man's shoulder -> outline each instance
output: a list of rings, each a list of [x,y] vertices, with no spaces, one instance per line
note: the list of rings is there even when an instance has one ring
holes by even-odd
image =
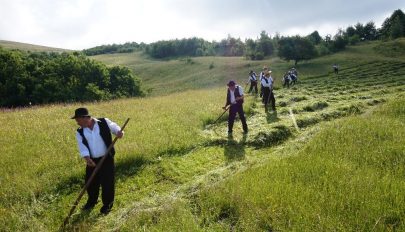
[[[105,118],[101,117],[103,118],[98,118],[98,121],[99,125],[106,126],[108,127],[108,120],[107,122],[108,118]]]
[[[76,130],[76,135],[81,135],[82,136],[84,132],[82,127],[78,127]]]

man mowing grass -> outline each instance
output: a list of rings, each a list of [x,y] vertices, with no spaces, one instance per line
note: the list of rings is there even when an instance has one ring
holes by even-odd
[[[95,168],[107,151],[107,148],[111,145],[112,141],[111,133],[115,134],[118,138],[123,138],[123,133],[118,125],[107,118],[100,118],[96,119],[91,116],[86,108],[79,108],[75,110],[75,115],[71,118],[76,120],[77,124],[81,127],[77,128],[76,136],[81,157],[86,161],[86,170],[85,181],[87,182]],[[100,210],[100,213],[107,214],[110,212],[113,205],[115,189],[114,184],[115,182],[114,177],[115,173],[114,158],[115,151],[113,147],[107,156],[99,171],[87,189],[88,199],[82,210],[90,210],[97,204],[99,193],[100,184],[102,188],[102,199],[103,205]]]
[[[224,111],[226,109],[228,105],[230,105],[228,123],[228,136],[232,136],[233,128],[234,121],[237,113],[239,114],[239,117],[242,123],[244,134],[248,134],[248,129],[243,109],[244,96],[242,87],[238,85],[236,85],[235,81],[231,80],[227,85],[228,87],[226,103],[224,107],[223,106]]]
[[[273,111],[276,111],[275,104],[275,100],[273,90],[273,86],[274,80],[271,75],[272,71],[271,72],[270,70],[265,73],[265,77],[263,79],[262,77],[261,83],[263,87],[263,102],[265,106],[265,111],[268,112],[268,105],[271,100],[271,106]]]

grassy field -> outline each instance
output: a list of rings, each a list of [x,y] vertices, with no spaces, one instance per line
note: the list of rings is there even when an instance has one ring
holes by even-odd
[[[182,58],[167,60],[159,60],[151,59],[139,52],[133,53],[92,56],[95,59],[110,65],[123,65],[128,67],[143,80],[146,89],[150,90],[151,95],[159,95],[172,93],[189,89],[210,89],[215,87],[222,86],[230,79],[234,79],[243,85],[248,80],[248,71],[253,70],[259,74],[263,66],[268,66],[273,72],[273,77],[277,78],[277,85],[281,84],[281,78],[286,71],[293,66],[293,62],[285,62],[276,57],[261,61],[253,61],[247,60],[241,57],[206,57]],[[405,43],[405,39],[402,39],[391,42],[383,42],[363,43],[362,45],[350,47],[344,52],[326,56],[309,61],[305,61],[298,64],[298,70],[301,78],[330,75],[332,71],[332,66],[335,62],[339,64],[341,70],[354,66],[358,63],[366,63],[376,61],[380,61],[403,60],[404,56],[401,52]]]
[[[40,52],[61,52],[65,51],[67,52],[71,51],[71,50],[59,48],[56,48],[44,46],[30,44],[17,42],[12,41],[0,40],[0,46],[7,49],[17,49],[25,51]]]
[[[226,116],[216,125],[209,124],[222,112],[220,108],[224,103],[226,91],[224,84],[228,79],[245,80],[249,69],[258,70],[265,64],[270,66],[277,78],[291,65],[276,58],[258,62],[247,61],[240,58],[209,57],[161,61],[148,59],[137,53],[95,57],[110,64],[121,64],[129,67],[142,78],[146,86],[151,89],[151,97],[85,104],[95,116],[106,116],[121,124],[127,117],[131,118],[124,138],[118,142],[116,160],[117,172],[116,201],[113,211],[107,216],[99,216],[98,211],[100,204],[91,212],[77,211],[72,218],[68,230],[85,231],[119,230],[124,231],[319,231],[404,230],[404,150],[405,131],[404,123],[405,57],[378,53],[385,44],[370,43],[352,47],[344,52],[299,64],[300,84],[288,89],[280,88],[280,77],[276,88],[277,113],[265,113],[259,99],[248,95],[245,107],[250,134],[243,136],[240,122],[235,123],[235,138],[226,138]],[[0,144],[2,156],[0,160],[0,231],[50,231],[57,230],[83,184],[84,162],[79,158],[74,133],[77,126],[69,117],[80,104],[68,105],[53,105],[0,112],[0,119],[4,126],[0,133]],[[331,73],[331,64],[337,62],[342,69],[338,77]]]
[[[295,140],[288,141],[281,150],[265,149],[254,156],[274,156],[265,162],[241,172],[224,181],[208,185],[200,191],[187,195],[182,199],[175,199],[169,204],[164,204],[157,210],[136,212],[125,225],[123,231],[137,230],[156,231],[166,230],[171,231],[404,231],[405,182],[403,177],[405,160],[405,99],[396,99],[379,109],[363,115],[323,124],[316,135],[304,145]],[[300,146],[298,150],[292,154],[292,148],[287,146]]]

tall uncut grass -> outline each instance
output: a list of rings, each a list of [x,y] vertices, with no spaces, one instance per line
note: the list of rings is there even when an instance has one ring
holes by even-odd
[[[74,120],[70,119],[77,107],[86,106],[94,117],[107,117],[121,125],[127,118],[131,118],[126,130],[124,139],[118,141],[116,159],[118,171],[125,176],[134,175],[141,166],[161,156],[176,156],[192,149],[205,141],[201,133],[206,122],[213,121],[221,112],[225,101],[226,91],[225,87],[209,91],[188,91],[168,96],[140,99],[117,100],[108,102],[67,105],[53,105],[42,107],[37,107],[0,112],[0,120],[3,126],[0,135],[1,158],[0,163],[0,223],[11,230],[20,230],[24,228],[29,228],[30,220],[34,219],[36,214],[44,214],[43,209],[32,208],[35,203],[39,201],[45,205],[54,201],[59,201],[63,195],[77,192],[83,182],[82,178],[85,164],[79,155],[75,135],[77,126]]]
[[[405,182],[403,177],[405,170],[405,100],[402,98],[388,103],[380,109],[367,115],[355,116],[325,124],[321,132],[296,154],[284,159],[273,160],[258,168],[250,169],[214,186],[205,189],[185,201],[178,201],[153,213],[145,212],[139,214],[126,224],[123,231],[129,231],[134,228],[156,231],[166,230],[171,231],[401,231],[405,230]]]
[[[99,231],[104,230],[141,231],[365,231],[404,230],[404,121],[405,60],[402,56],[393,57],[377,54],[385,44],[365,43],[339,53],[300,63],[298,69],[300,76],[299,84],[288,89],[280,88],[281,76],[292,64],[275,58],[259,61],[248,61],[238,57],[209,57],[191,58],[191,63],[184,58],[169,60],[152,60],[137,53],[105,55],[95,57],[113,65],[121,64],[129,67],[142,78],[152,97],[81,104],[55,105],[0,111],[0,120],[3,126],[0,135],[0,231],[56,231],[83,185],[84,163],[79,156],[75,137],[76,123],[70,119],[76,107],[86,106],[95,117],[107,117],[121,125],[127,117],[131,118],[123,138],[116,144],[116,198],[113,210],[106,218],[98,215],[98,208],[89,213],[78,211],[73,215],[69,229],[73,231]],[[250,68],[258,72],[264,64],[270,66],[276,79],[275,91],[278,113],[265,113],[259,98],[248,96],[245,106],[250,133],[244,138],[241,133],[240,122],[235,123],[234,139],[226,138],[226,116],[216,125],[210,125],[220,114],[225,101],[227,80],[236,79],[243,86]],[[337,62],[342,67],[339,77],[331,73],[331,64]],[[334,119],[351,116],[342,120]]]

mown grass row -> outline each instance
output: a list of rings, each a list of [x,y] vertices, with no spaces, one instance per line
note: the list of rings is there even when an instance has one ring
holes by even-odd
[[[321,132],[296,154],[282,159],[274,159],[260,167],[249,169],[203,190],[184,199],[162,204],[161,208],[150,211],[142,211],[126,222],[121,231],[141,230],[156,231],[166,230],[173,231],[310,231],[318,230],[323,231],[401,231],[405,229],[405,198],[402,193],[405,189],[403,177],[405,160],[404,146],[405,140],[405,102],[403,98],[391,101],[386,105],[370,114],[352,117],[323,125]]]
[[[0,113],[0,120],[5,123],[0,133],[0,143],[2,154],[0,176],[0,183],[2,187],[0,191],[0,220],[3,227],[17,230],[55,226],[67,211],[68,206],[73,200],[83,182],[84,163],[79,156],[75,137],[76,123],[70,119],[73,111],[81,105],[56,105],[44,107],[24,109]],[[85,104],[93,115],[99,117],[106,116],[120,124],[128,117],[133,118],[130,122],[124,139],[118,142],[116,162],[118,183],[136,175],[146,165],[154,161],[158,157],[180,156],[186,153],[206,140],[200,133],[205,121],[213,120],[222,111],[220,107],[224,104],[226,92],[222,88],[209,91],[193,91],[176,94],[164,97],[122,100],[100,103],[91,103]]]
[[[217,182],[249,167],[252,162],[257,163],[267,157],[272,148],[262,148],[279,144],[312,129],[319,122],[366,111],[373,105],[395,97],[403,86],[395,80],[383,84],[390,90],[384,96],[372,94],[376,85],[389,80],[376,76],[368,87],[358,81],[359,86],[351,89],[350,95],[335,91],[345,91],[345,86],[350,86],[352,81],[357,81],[355,75],[338,81],[331,76],[305,79],[308,74],[324,73],[327,68],[318,71],[315,67],[324,66],[333,60],[331,56],[302,65],[304,81],[296,87],[276,90],[277,101],[281,100],[278,114],[265,114],[259,100],[250,97],[246,105],[250,115],[248,121],[251,132],[244,141],[240,134],[240,122],[235,124],[235,140],[223,139],[226,132],[225,118],[216,126],[209,125],[221,112],[225,96],[225,87],[173,94],[167,93],[188,88],[206,88],[211,81],[222,86],[228,78],[244,80],[244,73],[251,69],[257,70],[264,64],[269,64],[276,69],[275,74],[279,75],[290,65],[276,59],[253,63],[234,58],[229,60],[218,58],[221,62],[216,72],[208,79],[204,79],[207,73],[194,71],[205,68],[205,63],[199,60],[184,69],[185,64],[182,60],[164,62],[177,64],[161,74],[163,61],[145,61],[138,57],[146,70],[154,74],[151,78],[163,78],[150,86],[158,86],[162,83],[171,83],[177,76],[188,75],[187,79],[193,85],[182,85],[181,81],[159,87],[169,95],[154,98],[121,100],[87,105],[94,116],[106,116],[122,124],[126,117],[132,117],[125,137],[117,146],[117,194],[115,210],[106,218],[98,216],[97,209],[88,214],[79,211],[73,217],[71,229],[84,231],[93,229],[100,230],[104,228],[125,228],[131,230],[141,225],[149,226],[149,213],[142,219],[138,220],[137,205],[154,215],[152,221],[158,222],[163,218],[175,220],[163,210],[195,220],[195,214],[179,214],[177,207],[185,207],[182,211],[187,212],[189,201],[184,198],[190,188],[200,190],[204,184]],[[78,105],[54,106],[0,113],[1,121],[7,122],[0,133],[0,142],[2,154],[0,176],[0,223],[3,230],[24,231],[53,230],[58,227],[81,187],[84,164],[78,155],[74,133],[77,126],[69,117]],[[295,132],[289,111],[290,107],[301,128],[299,133]],[[339,54],[334,58],[345,60],[351,54]],[[207,64],[212,62],[209,57],[204,57]],[[198,229],[200,223],[189,226]],[[339,90],[333,89],[335,85],[340,85]],[[322,90],[322,95],[313,93]],[[217,218],[226,218],[225,214]]]
[[[209,134],[216,145],[224,149],[223,153],[226,158],[234,162],[248,163],[247,159],[251,160],[252,155],[259,159],[264,158],[265,154],[259,155],[268,151],[261,148],[265,147],[277,145],[293,136],[294,132],[290,121],[283,108],[292,105],[299,110],[293,111],[299,115],[297,121],[300,128],[305,128],[326,120],[334,119],[350,115],[363,113],[372,106],[382,103],[389,99],[395,99],[399,92],[395,88],[393,92],[388,91],[379,99],[354,95],[344,101],[340,99],[330,102],[328,96],[333,95],[325,92],[325,96],[310,96],[302,95],[302,89],[308,86],[305,82],[298,87],[294,89],[295,93],[288,93],[288,90],[283,90],[283,96],[291,97],[286,105],[281,104],[281,114],[275,116],[263,114],[259,101],[254,104],[252,116],[248,120],[249,126],[257,126],[246,140],[237,136],[240,141],[231,140],[227,141]],[[165,228],[170,228],[174,230],[230,230],[237,229],[249,231],[255,230],[270,230],[274,228],[273,219],[266,219],[261,222],[255,220],[242,227],[237,223],[246,224],[246,218],[239,219],[240,211],[227,203],[221,204],[227,200],[221,199],[218,203],[215,196],[218,192],[210,193],[209,199],[203,199],[204,203],[209,205],[206,213],[212,213],[213,207],[217,214],[212,217],[201,217],[198,205],[196,214],[194,199],[190,201],[177,196],[173,198],[166,196],[163,201],[156,202],[145,208],[138,205],[125,213],[124,222],[115,223],[108,218],[106,223],[102,223],[98,225],[113,225],[125,231],[135,228],[158,230]],[[204,150],[207,156],[214,159],[210,162],[220,159],[218,165],[224,160],[219,158],[217,153],[222,153],[220,149],[214,147],[208,151]],[[225,123],[218,128],[214,128],[218,134],[225,134],[226,128]],[[374,86],[366,86],[362,91],[368,94],[372,93]],[[324,81],[324,85],[333,86],[333,82]],[[340,80],[341,83],[349,84],[351,80]],[[353,228],[351,224],[339,229],[346,228]],[[402,80],[400,78],[386,83],[390,83]],[[256,148],[260,148],[256,154],[252,151]],[[380,78],[379,83],[385,82],[384,78]],[[267,120],[267,123],[256,122],[261,120]],[[330,222],[329,226],[334,225],[336,221]],[[253,215],[257,208],[249,212]],[[260,200],[260,204],[266,205],[266,203]],[[322,99],[326,101],[318,101],[315,99]],[[219,184],[212,189],[218,189]],[[399,82],[400,89],[403,82]],[[178,184],[185,184],[181,180]],[[264,212],[262,216],[266,216],[267,212]],[[245,185],[247,189],[252,186]],[[192,151],[189,156],[194,156]],[[227,191],[224,195],[231,194]],[[199,166],[190,165],[195,168]],[[270,126],[262,126],[268,124]]]
[[[154,188],[161,183],[171,182],[171,188],[167,188],[163,191],[140,201],[136,204],[125,209],[118,213],[123,221],[117,222],[113,220],[118,216],[113,216],[102,223],[97,223],[96,228],[100,229],[104,226],[111,228],[129,229],[134,228],[149,228],[149,223],[153,224],[152,228],[158,230],[167,227],[167,224],[159,224],[160,220],[167,220],[177,226],[171,228],[175,230],[186,230],[192,228],[196,230],[207,230],[201,223],[188,223],[187,220],[195,220],[193,205],[187,210],[187,190],[180,197],[177,193],[176,186],[188,186],[194,190],[196,186],[196,180],[200,180],[199,176],[212,169],[221,171],[213,176],[209,175],[201,185],[197,184],[197,190],[210,183],[222,180],[229,172],[223,170],[233,169],[240,170],[250,166],[252,162],[266,162],[267,150],[262,148],[277,145],[295,136],[295,132],[288,114],[284,114],[285,106],[292,104],[296,108],[294,112],[298,114],[297,123],[301,129],[309,127],[326,120],[330,120],[350,115],[363,113],[372,106],[385,102],[385,99],[362,98],[356,97],[347,101],[338,100],[331,103],[317,102],[318,97],[299,95],[303,92],[297,87],[294,93],[288,93],[288,90],[277,89],[290,99],[287,105],[281,107],[279,116],[264,113],[257,98],[252,110],[252,114],[248,121],[249,126],[254,128],[246,139],[236,134],[236,140],[227,140],[220,137],[226,133],[226,123],[212,129],[218,132],[213,134],[206,131],[212,142],[205,145],[214,147],[197,149],[187,154],[188,161],[182,159],[182,165],[186,164],[188,170],[197,170],[201,167],[200,171],[196,173],[164,168],[165,177],[162,181],[150,186]],[[215,220],[226,220],[229,208],[225,206],[224,212],[220,212]],[[180,216],[177,210],[181,211],[182,223],[180,227],[168,213]],[[204,156],[204,160],[210,163],[209,168],[202,163],[192,164],[193,160],[199,160],[199,156]],[[227,226],[223,227],[217,225],[212,228],[208,226],[208,230],[228,230],[229,225],[225,224]],[[392,94],[388,94],[383,97],[389,99],[398,95],[394,90]],[[303,83],[299,87],[304,89],[307,85]],[[173,177],[178,175],[182,176],[182,180]],[[218,205],[215,201],[208,204]],[[367,88],[369,92],[374,88]],[[167,164],[173,160],[166,160]],[[235,223],[231,222],[231,229]],[[263,228],[271,228],[269,225]],[[242,129],[237,127],[237,131]],[[163,170],[159,169],[159,174]],[[253,152],[258,148],[257,152]],[[329,83],[325,84],[334,85]]]

